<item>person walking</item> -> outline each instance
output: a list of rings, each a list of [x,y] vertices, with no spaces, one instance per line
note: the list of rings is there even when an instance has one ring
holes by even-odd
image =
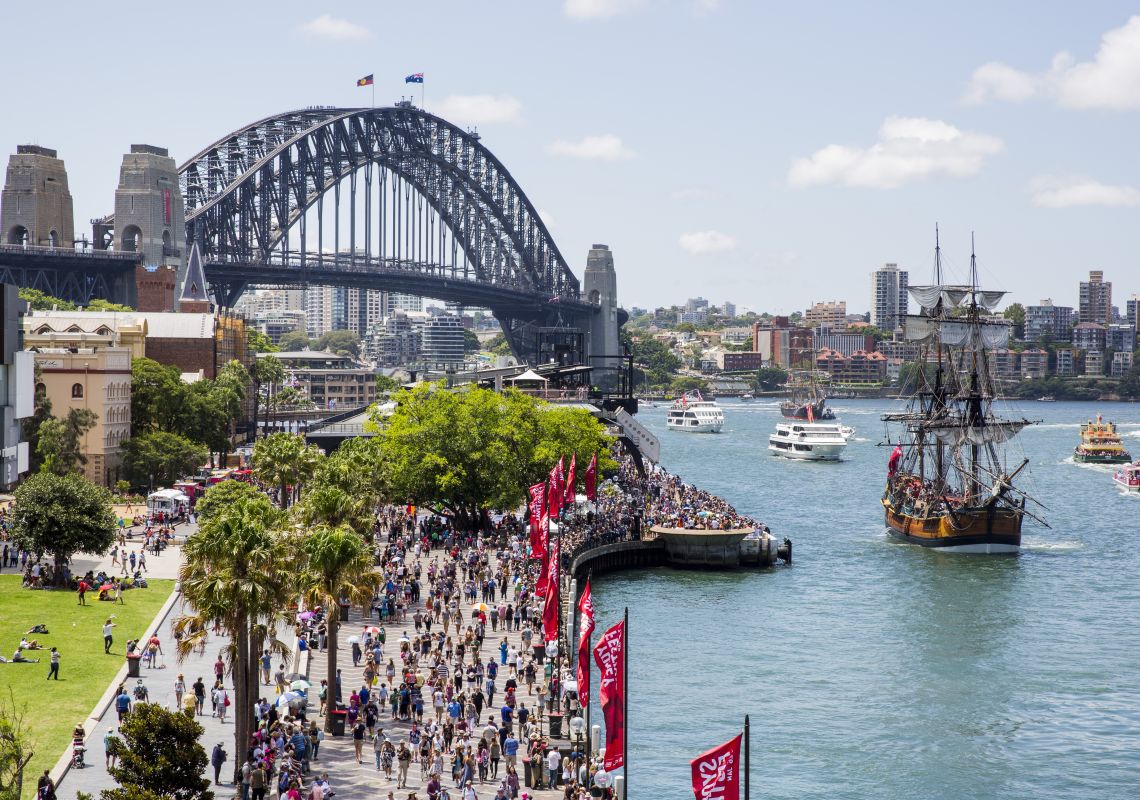
[[[214,785],[221,785],[220,776],[220,772],[222,767],[228,758],[228,756],[221,743],[217,743],[212,751],[210,760],[213,767],[214,775]]]
[[[81,578],[78,583],[77,589],[78,601],[78,605],[85,606],[86,604],[85,596],[89,588],[89,587],[85,580]]]
[[[250,782],[251,800],[265,800],[266,795],[267,775],[266,771],[261,761],[258,761],[254,766],[250,774]]]
[[[115,743],[118,739],[116,728],[112,727],[107,732],[104,737],[105,763],[105,769],[113,768],[116,764],[118,756],[114,753]]]
[[[121,686],[120,691],[115,700],[118,718],[120,725],[129,714],[131,707],[131,700],[130,696],[127,692],[125,686]]]
[[[201,677],[198,677],[192,686],[194,693],[196,715],[201,716],[203,712],[206,692],[206,687]]]
[[[397,754],[397,763],[398,767],[397,780],[397,788],[407,788],[407,781],[408,771],[412,758],[412,753],[405,742],[401,740]]]
[[[103,636],[105,648],[105,654],[109,654],[113,641],[113,628],[117,626],[109,617],[103,625]]]
[[[362,756],[364,739],[366,731],[366,726],[362,720],[358,720],[354,726],[352,732],[353,743],[356,761],[358,764],[362,763]]]
[[[179,673],[174,684],[175,700],[175,711],[181,710],[183,707],[183,699],[186,690],[186,686],[183,674]]]

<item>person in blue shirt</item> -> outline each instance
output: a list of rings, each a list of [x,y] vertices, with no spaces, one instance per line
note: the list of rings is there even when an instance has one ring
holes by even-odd
[[[504,705],[501,709],[501,717],[504,724],[510,725],[513,719],[514,710],[508,705]]]
[[[513,733],[508,733],[507,737],[503,745],[503,753],[508,767],[515,767],[516,763],[519,744]]]

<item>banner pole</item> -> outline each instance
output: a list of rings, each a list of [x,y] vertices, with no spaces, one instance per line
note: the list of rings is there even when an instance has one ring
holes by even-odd
[[[623,748],[623,800],[629,798],[628,785],[628,742],[629,730],[628,709],[629,705],[628,690],[628,672],[629,636],[628,607],[624,608],[624,621],[623,630],[624,634],[623,659],[623,668],[622,672],[623,682],[622,700],[623,704],[623,734],[622,738]]]
[[[746,713],[744,723],[744,800],[750,800],[750,718]]]

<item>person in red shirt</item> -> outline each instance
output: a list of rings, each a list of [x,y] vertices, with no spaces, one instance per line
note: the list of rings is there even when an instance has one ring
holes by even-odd
[[[86,605],[85,597],[86,593],[90,587],[84,579],[80,579],[77,589],[78,593],[78,605],[82,606]]]

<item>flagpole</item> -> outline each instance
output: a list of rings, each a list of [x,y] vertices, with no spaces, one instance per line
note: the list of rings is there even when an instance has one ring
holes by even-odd
[[[629,730],[628,709],[629,705],[628,690],[628,672],[629,636],[628,607],[624,607],[624,616],[623,635],[624,641],[622,650],[624,663],[622,672],[623,682],[622,700],[623,704],[623,723],[624,727],[622,739],[623,749],[623,800],[627,800],[629,796],[628,785],[628,744]]]
[[[750,718],[746,713],[744,723],[744,800],[750,800]]]
[[[592,732],[590,724],[591,716],[589,697],[587,695],[585,706],[586,734],[586,755],[587,771],[589,771],[589,766],[592,756]],[[586,668],[587,672],[587,679],[589,682],[589,671],[591,667],[589,656],[590,650],[589,641],[587,637],[587,646],[586,648],[587,660]],[[592,602],[592,568],[588,572],[586,585],[589,589],[591,593],[591,604]],[[579,627],[584,628],[584,623],[580,614]],[[579,686],[579,698],[581,702],[582,697],[581,686]],[[580,660],[581,654],[579,651],[578,657]]]

